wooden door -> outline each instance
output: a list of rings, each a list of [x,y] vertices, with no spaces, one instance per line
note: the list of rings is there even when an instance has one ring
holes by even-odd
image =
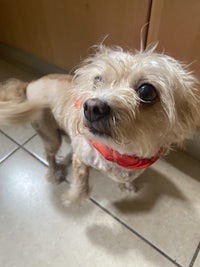
[[[190,68],[195,71],[200,80],[200,0],[153,0],[152,5],[150,21],[147,43],[158,42],[158,49],[165,52],[170,55],[184,62],[188,63],[192,63]]]
[[[88,52],[89,47],[102,41],[107,34],[108,36],[105,43],[110,44],[120,45],[126,48],[139,48],[140,42],[140,31],[149,19],[149,14],[151,1],[149,0],[61,0],[20,0],[16,1],[0,0],[0,41],[18,48],[57,66],[69,70],[75,65],[80,62],[80,58],[85,56]],[[146,35],[147,27],[145,27],[144,36]]]

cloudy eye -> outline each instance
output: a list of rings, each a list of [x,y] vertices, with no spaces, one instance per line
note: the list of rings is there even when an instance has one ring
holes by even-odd
[[[103,82],[103,78],[100,76],[96,76],[94,79],[94,83],[97,84]]]
[[[142,100],[147,103],[151,103],[152,101],[156,99],[157,95],[157,93],[155,87],[153,85],[146,83],[147,84],[143,84],[136,89],[136,91],[141,100]]]

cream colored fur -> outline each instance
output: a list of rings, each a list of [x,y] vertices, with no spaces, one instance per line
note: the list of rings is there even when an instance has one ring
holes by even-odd
[[[141,158],[150,158],[156,155],[162,147],[163,153],[168,152],[173,144],[180,145],[187,139],[191,138],[194,130],[200,125],[200,92],[197,85],[197,81],[184,65],[169,56],[157,53],[152,49],[133,53],[125,52],[119,48],[111,49],[101,45],[94,55],[86,59],[76,71],[74,76],[56,74],[47,76],[27,84],[18,80],[11,80],[0,86],[0,123],[21,123],[30,121],[43,140],[49,164],[49,173],[58,181],[65,180],[65,166],[57,164],[55,157],[61,142],[61,132],[65,132],[70,137],[73,151],[73,163],[74,177],[70,189],[63,195],[63,202],[66,204],[80,200],[89,194],[88,176],[90,167],[100,170],[119,183],[122,188],[130,189],[133,182],[144,170],[128,170],[106,160],[89,143],[89,139],[99,141],[122,154],[129,155],[134,155]],[[93,126],[101,133],[96,135],[90,131],[83,109],[85,101],[92,98],[99,99],[104,102],[108,103],[111,109],[111,113],[108,119],[95,122]],[[137,89],[140,85],[149,83],[156,88],[157,98],[155,102],[150,104],[144,103],[138,96]],[[78,105],[75,109],[74,104],[78,99]]]

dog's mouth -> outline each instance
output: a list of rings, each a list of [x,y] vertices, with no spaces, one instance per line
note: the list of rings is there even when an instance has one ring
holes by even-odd
[[[104,136],[106,134],[102,132],[98,130],[97,130],[93,127],[92,126],[88,128],[91,133],[95,135],[102,136]]]
[[[105,127],[101,122],[101,125],[98,125],[98,123],[91,123],[87,121],[85,121],[85,127],[87,127],[90,133],[94,134],[93,135],[105,138],[111,137],[111,133],[109,129],[110,128]]]

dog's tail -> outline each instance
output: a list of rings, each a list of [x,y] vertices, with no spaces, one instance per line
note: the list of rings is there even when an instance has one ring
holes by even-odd
[[[45,107],[40,104],[27,100],[26,95],[26,88],[28,84],[22,81],[15,79],[9,79],[9,80],[5,82],[0,84],[0,124],[20,124],[32,121],[34,121],[40,113]]]
[[[45,107],[33,102],[28,101],[19,103],[16,103],[8,101],[9,102],[0,102],[0,124],[22,124],[24,123],[33,121],[37,119],[41,112]]]

